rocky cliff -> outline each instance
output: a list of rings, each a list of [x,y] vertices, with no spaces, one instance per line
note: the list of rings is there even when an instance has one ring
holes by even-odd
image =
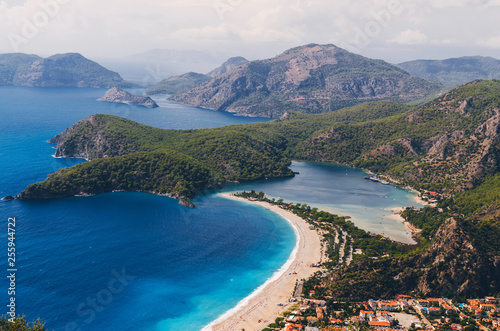
[[[34,55],[18,54],[6,54],[0,55],[0,85],[9,85],[39,87],[76,87],[109,88],[114,86],[125,87],[133,87],[136,85],[123,80],[118,73],[109,70],[77,53],[60,54],[45,58]]]
[[[291,49],[271,59],[250,62],[243,64],[224,74],[215,77],[210,81],[172,97],[173,101],[216,110],[222,110],[236,113],[240,115],[278,117],[282,115],[288,110],[296,110],[307,113],[322,113],[368,101],[387,100],[406,102],[423,98],[439,90],[440,85],[410,75],[402,69],[380,60],[373,60],[349,52],[333,45],[317,45],[313,44]]]
[[[147,107],[150,108],[155,108],[159,107],[155,101],[149,97],[139,96],[135,95],[116,87],[109,89],[104,96],[98,99],[98,101],[114,102]]]

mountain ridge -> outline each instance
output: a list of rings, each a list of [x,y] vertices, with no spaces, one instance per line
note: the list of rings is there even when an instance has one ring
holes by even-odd
[[[9,85],[35,87],[87,87],[96,88],[127,87],[135,87],[136,85],[123,80],[119,74],[111,71],[77,53],[56,54],[47,58],[43,58],[36,55],[28,55],[21,53],[0,54],[0,85]]]
[[[279,117],[288,110],[294,110],[310,113],[318,113],[331,111],[368,101],[387,100],[405,102],[421,99],[439,90],[439,84],[411,76],[402,69],[381,60],[373,60],[349,52],[333,45],[324,45],[311,44],[290,49],[271,59],[252,61],[244,64],[203,84],[172,97],[173,101],[211,109],[233,112],[239,115],[254,116]]]
[[[464,57],[445,59],[446,60],[419,60],[403,62],[398,65],[413,75],[426,79],[440,83],[446,86],[461,85],[479,79],[500,79],[500,60],[491,57],[477,56],[464,56]]]

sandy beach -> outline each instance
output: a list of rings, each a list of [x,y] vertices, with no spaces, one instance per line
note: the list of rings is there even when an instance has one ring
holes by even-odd
[[[309,230],[309,224],[299,217],[274,205],[258,201],[253,202],[228,194],[219,194],[225,198],[237,200],[258,205],[277,213],[287,220],[294,227],[298,240],[293,253],[282,271],[261,287],[249,297],[241,301],[237,306],[203,329],[204,330],[246,330],[261,330],[271,323],[292,304],[288,300],[292,297],[296,282],[309,277],[320,269],[311,267],[311,264],[320,262],[322,258],[321,241],[320,235],[314,230]]]
[[[411,241],[404,244],[417,244],[417,243],[413,237],[416,234],[422,230],[418,229],[412,224],[408,222],[402,217],[400,213],[406,208],[402,207],[399,207],[401,208],[396,208],[390,209],[391,214],[386,216],[388,217],[403,223],[403,224],[406,228],[408,232],[408,236],[410,240]]]

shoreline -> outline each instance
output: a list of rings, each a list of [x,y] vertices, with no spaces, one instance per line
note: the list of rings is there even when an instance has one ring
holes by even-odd
[[[392,214],[385,216],[387,217],[395,220],[402,223],[410,234],[409,237],[411,241],[411,243],[404,243],[402,244],[411,245],[415,245],[419,243],[415,240],[415,235],[419,233],[421,230],[417,228],[403,218],[400,213],[404,210],[405,207],[399,207],[397,208],[388,209],[388,211]]]
[[[288,260],[276,273],[248,296],[243,299],[234,307],[203,328],[202,331],[217,330],[261,330],[271,323],[294,303],[288,301],[292,296],[297,281],[308,278],[320,269],[310,265],[319,262],[323,259],[321,237],[315,230],[309,230],[309,225],[305,220],[290,212],[265,202],[257,201],[251,201],[225,193],[219,193],[218,195],[225,198],[260,206],[278,214],[286,220],[293,227],[296,237],[296,244]]]

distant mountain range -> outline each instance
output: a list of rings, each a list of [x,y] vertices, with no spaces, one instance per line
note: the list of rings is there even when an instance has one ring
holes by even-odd
[[[171,100],[182,103],[211,109],[233,112],[240,115],[278,117],[288,110],[295,110],[306,113],[319,113],[331,111],[369,101],[385,100],[408,102],[421,99],[438,92],[441,88],[440,84],[415,77],[398,67],[383,61],[370,59],[349,52],[333,45],[320,45],[312,44],[291,49],[273,58],[245,63],[200,85],[173,96]]]
[[[500,79],[500,60],[489,57],[474,56],[472,57],[466,57],[454,58],[443,60],[420,60],[405,62],[398,65],[412,75],[440,83],[446,86],[461,85],[479,79]]]
[[[120,73],[124,78],[140,85],[149,86],[153,85],[164,79],[174,76],[181,75],[190,72],[207,73],[216,68],[231,56],[231,54],[220,52],[185,50],[161,49],[148,50],[149,51],[122,58],[114,59],[104,59],[98,60],[105,66]]]
[[[147,90],[147,94],[151,95],[160,94],[171,95],[181,93],[192,88],[200,85],[210,80],[212,78],[207,75],[191,72],[185,74],[164,79],[152,87]]]
[[[162,94],[171,95],[178,94],[200,85],[208,81],[212,78],[223,74],[249,61],[242,57],[231,57],[221,65],[207,74],[203,74],[191,72],[178,76],[169,77],[161,81],[154,86],[148,89],[147,93],[152,95],[157,94]]]
[[[133,87],[136,85],[126,81],[117,73],[107,69],[95,62],[88,59],[77,53],[60,54],[52,56],[48,58],[43,58],[36,55],[29,55],[20,53],[0,54],[0,85],[9,85],[39,87],[79,87],[108,88],[116,86],[121,87]]]

